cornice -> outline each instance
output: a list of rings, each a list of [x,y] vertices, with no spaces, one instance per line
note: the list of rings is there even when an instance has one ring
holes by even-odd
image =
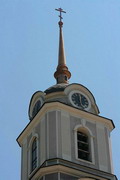
[[[47,174],[56,173],[58,172],[67,174],[72,176],[76,176],[77,178],[84,177],[95,178],[97,180],[99,179],[103,180],[107,180],[109,179],[114,180],[112,179],[117,180],[116,176],[113,174],[109,173],[93,168],[85,166],[68,161],[61,159],[57,159],[58,158],[54,159],[49,159],[42,164],[31,177],[30,179],[32,180],[38,178],[42,177]]]
[[[28,124],[18,137],[17,140],[17,141],[20,146],[22,145],[22,140],[23,142],[24,137],[28,135],[33,127],[34,127],[39,123],[42,118],[46,113],[54,110],[55,111],[65,111],[69,113],[70,115],[74,116],[78,116],[85,119],[94,121],[95,122],[103,123],[104,125],[108,127],[111,132],[114,128],[115,127],[112,120],[104,117],[93,114],[84,110],[81,110],[79,109],[68,105],[60,102],[48,102],[44,104],[43,104],[42,108],[40,110],[37,115],[33,118],[33,120],[28,123]]]

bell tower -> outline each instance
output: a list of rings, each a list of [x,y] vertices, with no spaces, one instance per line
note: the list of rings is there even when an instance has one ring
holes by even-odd
[[[99,115],[99,110],[94,97],[92,93],[84,86],[80,84],[75,83],[69,84],[69,80],[71,76],[71,74],[67,67],[64,46],[63,35],[62,30],[63,26],[62,17],[62,13],[66,13],[60,8],[55,10],[60,11],[59,32],[59,42],[58,65],[56,70],[54,76],[56,80],[56,84],[50,87],[43,92],[42,91],[38,91],[33,94],[30,101],[29,110],[29,117],[30,121],[23,131],[21,133],[17,139],[18,144],[21,148],[21,180],[117,180],[116,176],[113,173],[111,153],[110,136],[111,131],[114,129],[114,124],[112,120]]]

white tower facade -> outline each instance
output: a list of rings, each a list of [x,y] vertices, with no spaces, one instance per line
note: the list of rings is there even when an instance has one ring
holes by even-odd
[[[17,139],[22,151],[21,158],[21,180],[91,180],[117,180],[116,176],[113,174],[111,154],[110,132],[115,128],[112,120],[101,116],[99,116],[99,110],[96,104],[95,98],[92,94],[87,88],[80,84],[73,83],[72,85],[67,82],[71,75],[66,64],[62,31],[63,22],[62,21],[61,13],[64,12],[60,7],[59,9],[60,13],[59,30],[60,28],[59,51],[58,65],[54,77],[56,78],[57,84],[49,88],[43,92],[42,91],[38,91],[34,93],[31,99],[29,107],[29,115],[30,121],[29,123],[22,132]]]

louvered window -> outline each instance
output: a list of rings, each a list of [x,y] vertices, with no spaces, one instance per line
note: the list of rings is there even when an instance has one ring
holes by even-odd
[[[78,131],[77,134],[77,146],[78,150],[77,148],[78,152],[78,158],[81,159],[85,160],[90,161],[90,157],[89,146],[88,136],[87,135],[83,133]]]
[[[31,171],[33,171],[37,166],[37,139],[35,138],[32,144],[32,149],[31,154],[32,152],[31,157]]]

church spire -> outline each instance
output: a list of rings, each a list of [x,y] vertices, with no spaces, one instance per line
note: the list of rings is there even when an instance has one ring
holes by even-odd
[[[67,13],[64,11],[60,8],[58,9],[54,9],[60,12],[60,16],[59,14],[60,20],[58,24],[59,24],[59,46],[58,61],[58,65],[55,73],[54,74],[55,79],[57,80],[57,84],[62,83],[68,83],[68,79],[70,79],[71,75],[71,73],[69,71],[67,66],[66,65],[66,60],[64,48],[64,43],[62,31],[63,24],[62,19],[63,19],[62,17],[62,13]]]

